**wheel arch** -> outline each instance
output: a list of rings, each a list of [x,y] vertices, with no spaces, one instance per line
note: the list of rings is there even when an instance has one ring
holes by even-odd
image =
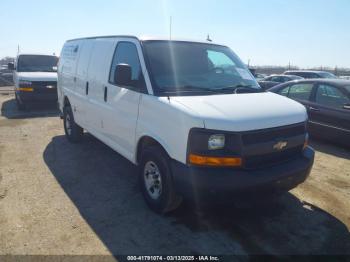
[[[154,146],[152,145],[160,146],[169,157],[171,157],[169,153],[169,150],[165,143],[160,142],[159,139],[157,139],[149,135],[142,135],[138,140],[136,148],[135,161],[136,164],[138,164],[140,160],[143,149],[149,146]]]

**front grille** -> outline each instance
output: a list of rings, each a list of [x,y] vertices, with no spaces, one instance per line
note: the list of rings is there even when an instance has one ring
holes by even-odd
[[[305,137],[306,127],[304,123],[299,123],[299,124],[267,129],[245,132],[241,135],[242,141],[243,151],[246,152],[243,156],[244,160],[244,168],[260,168],[275,165],[295,158],[301,155]],[[274,145],[281,140],[285,141],[288,143],[286,148],[280,151],[274,150]]]
[[[55,81],[33,81],[32,84],[33,87],[40,87],[55,86],[55,87],[57,86],[57,82]]]
[[[272,141],[278,138],[286,138],[300,135],[305,134],[306,130],[305,123],[300,123],[302,124],[299,124],[281,127],[265,129],[253,131],[245,132],[247,133],[242,134],[242,139],[243,145],[249,145]]]
[[[285,150],[281,152],[275,152],[268,154],[252,156],[249,156],[244,159],[244,167],[247,168],[259,168],[271,166],[294,159],[301,155],[302,150],[302,146],[297,146],[299,147],[290,148]]]
[[[32,86],[34,89],[36,93],[56,93],[57,91],[56,86],[57,88],[57,82],[55,81],[34,81],[33,83],[32,81]],[[48,88],[48,86],[52,87],[53,88]]]

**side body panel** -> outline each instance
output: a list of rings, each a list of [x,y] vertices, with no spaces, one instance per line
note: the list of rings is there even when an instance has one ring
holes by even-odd
[[[183,163],[186,164],[187,148],[187,142],[190,129],[195,127],[204,128],[204,122],[197,114],[188,108],[170,98],[162,97],[157,97],[149,95],[142,95],[142,96],[139,108],[139,115],[136,132],[136,141],[139,141],[142,137],[147,136],[151,137],[159,142],[167,152],[171,158]]]
[[[87,77],[88,79],[88,71],[91,53],[93,48],[94,40],[82,40],[79,49],[79,56],[77,64],[76,72],[74,80],[75,82],[75,90],[74,94],[76,98],[75,101],[75,114],[78,115],[79,121],[81,126],[85,126],[87,121],[87,108],[89,83]]]
[[[63,47],[58,65],[58,80],[57,87],[59,107],[62,113],[63,112],[64,102],[64,97],[68,96],[74,112],[76,104],[77,98],[75,92],[75,85],[76,69],[79,52],[79,45],[81,45],[83,40],[79,40],[77,41],[67,42]],[[78,111],[78,115],[75,114],[75,119],[79,124],[81,123],[79,113]]]
[[[91,133],[96,134],[100,134],[100,136],[103,136],[103,117],[106,112],[106,105],[104,101],[104,91],[106,84],[108,80],[109,70],[110,65],[116,40],[116,39],[107,39],[95,39],[93,49],[91,55],[87,81],[89,82],[89,88],[88,101],[86,104],[86,112],[87,116],[86,127]],[[116,121],[111,119],[108,121]]]

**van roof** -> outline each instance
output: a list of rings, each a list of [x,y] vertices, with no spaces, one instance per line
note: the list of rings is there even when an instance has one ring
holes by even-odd
[[[20,53],[16,56],[18,57],[22,55],[26,55],[39,56],[50,56],[59,57],[56,55],[50,54],[36,53]]]
[[[189,39],[172,38],[172,39],[161,37],[143,36],[139,37],[132,35],[107,35],[105,36],[99,36],[87,37],[79,38],[68,40],[66,41],[68,42],[80,40],[89,39],[109,38],[132,38],[141,41],[175,41],[188,42],[201,43],[218,45],[225,46],[225,45],[220,44],[212,42],[206,41],[201,41]]]

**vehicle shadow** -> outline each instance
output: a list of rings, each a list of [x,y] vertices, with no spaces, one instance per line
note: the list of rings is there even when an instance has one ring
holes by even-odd
[[[113,255],[143,255],[170,254],[174,255],[185,254],[189,255],[200,254],[267,254],[280,255],[303,254],[350,254],[350,235],[346,226],[335,217],[323,210],[301,201],[290,193],[286,193],[275,204],[243,207],[225,206],[215,207],[202,211],[194,211],[193,205],[184,205],[176,211],[165,216],[156,215],[148,209],[138,188],[137,169],[131,163],[89,134],[85,134],[82,144],[69,144],[64,136],[55,136],[47,146],[43,154],[43,158],[49,169],[67,195],[75,205],[84,219]]]
[[[343,146],[336,144],[333,143],[329,141],[323,140],[319,138],[312,138],[310,141],[310,145],[317,151],[327,154],[333,155],[333,156],[350,160],[350,147]]]
[[[57,117],[59,114],[58,108],[56,103],[52,104],[53,103],[40,103],[28,105],[26,109],[20,112],[17,108],[15,99],[10,99],[3,102],[1,108],[1,115],[9,119],[24,119],[28,118],[51,117]]]

